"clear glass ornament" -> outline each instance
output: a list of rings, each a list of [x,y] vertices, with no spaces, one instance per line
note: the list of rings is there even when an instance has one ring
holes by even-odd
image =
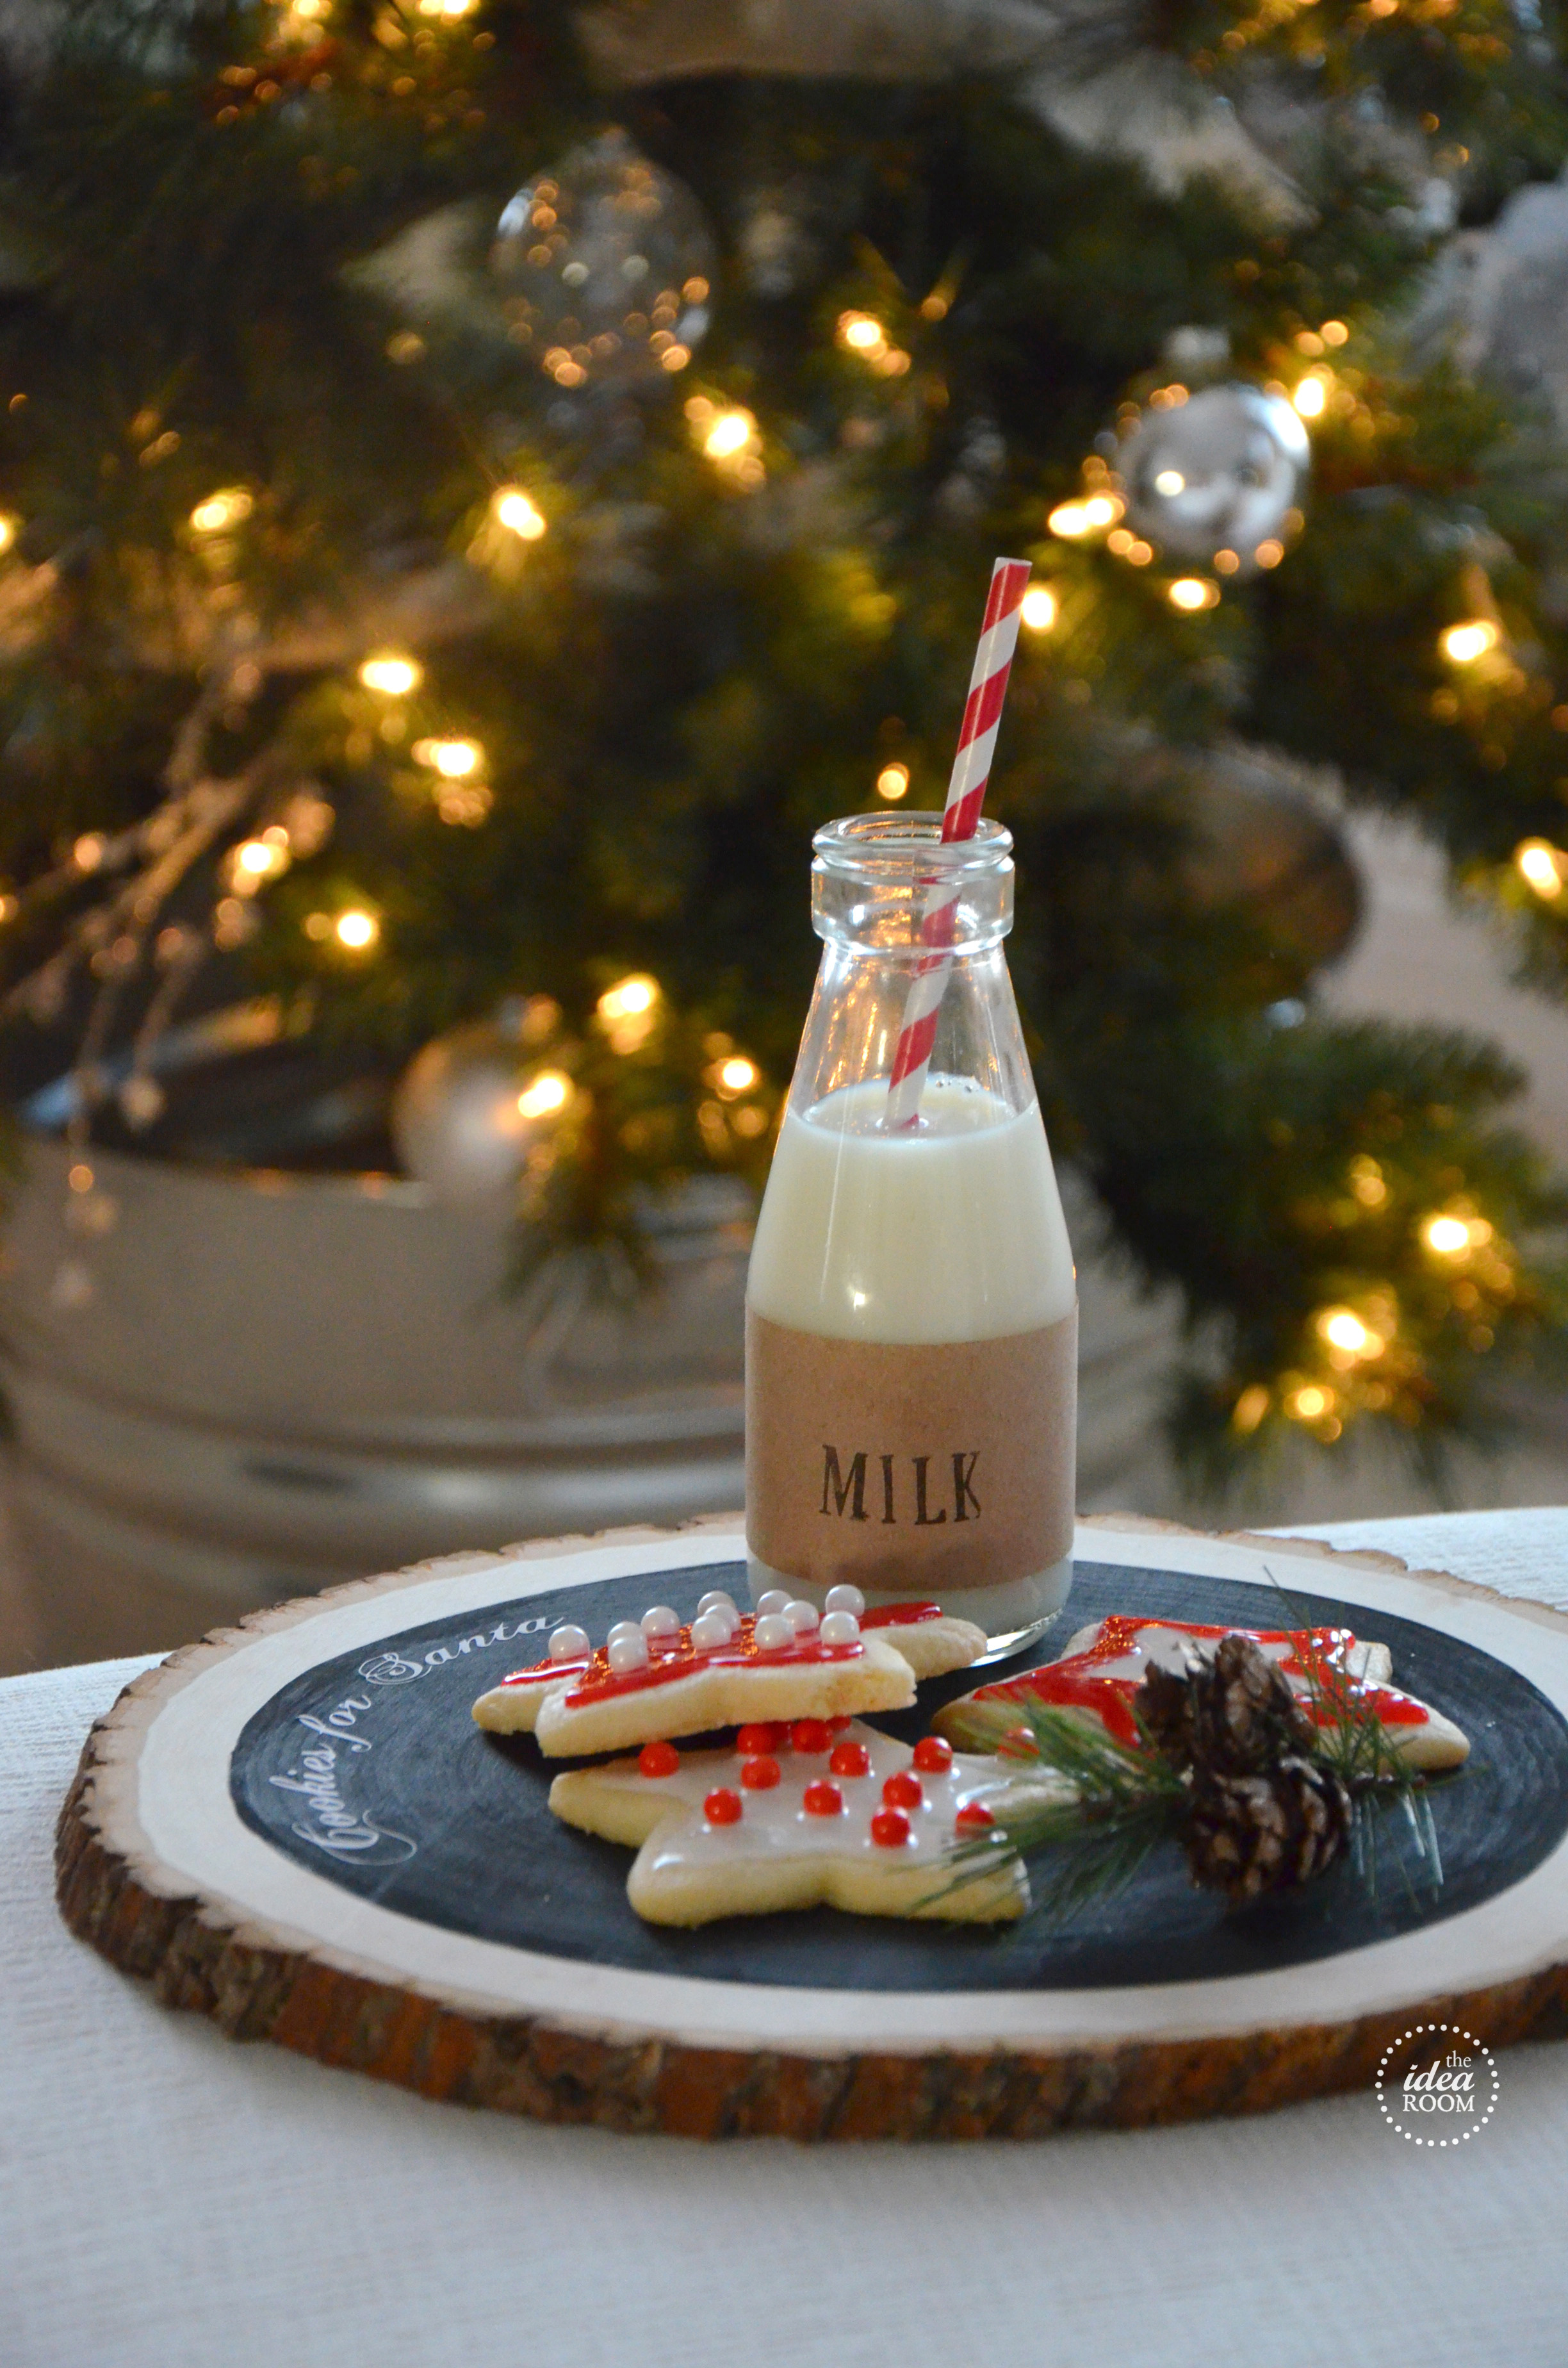
[[[649,385],[679,374],[708,328],[714,269],[714,243],[699,202],[686,186],[642,157],[624,131],[615,130],[575,150],[509,200],[501,216],[490,258],[513,337],[559,385],[569,391],[590,385]]]

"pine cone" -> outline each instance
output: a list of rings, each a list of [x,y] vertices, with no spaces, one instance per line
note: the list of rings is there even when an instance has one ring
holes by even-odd
[[[1184,1844],[1191,1874],[1199,1885],[1223,1891],[1234,1903],[1302,1884],[1324,1872],[1341,1853],[1349,1837],[1353,1811],[1350,1796],[1336,1775],[1315,1762],[1290,1757],[1267,1775],[1197,1775],[1184,1818]]]
[[[1151,1667],[1135,1701],[1151,1738],[1175,1766],[1222,1776],[1264,1774],[1288,1755],[1311,1757],[1317,1733],[1276,1664],[1249,1637],[1233,1633],[1221,1640],[1210,1661],[1194,1663],[1183,1675]]]

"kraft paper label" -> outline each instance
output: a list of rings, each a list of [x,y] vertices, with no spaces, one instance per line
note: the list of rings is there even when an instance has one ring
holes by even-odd
[[[1077,1310],[1052,1325],[999,1338],[952,1344],[896,1346],[824,1338],[772,1323],[748,1308],[746,1313],[745,1433],[747,1539],[752,1552],[773,1569],[824,1587],[844,1580],[870,1589],[941,1597],[1026,1577],[1054,1565],[1072,1550],[1074,1502]]]

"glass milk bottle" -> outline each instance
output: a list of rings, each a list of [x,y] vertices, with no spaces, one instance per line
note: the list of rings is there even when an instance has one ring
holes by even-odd
[[[988,821],[967,842],[941,843],[941,816],[877,814],[834,821],[814,837],[812,916],[825,947],[755,1237],[746,1294],[746,1486],[748,1557],[754,1595],[775,1585],[818,1602],[841,1581],[860,1588],[869,1605],[930,1598],[984,1626],[996,1650],[1025,1640],[1062,1607],[1071,1584],[1076,1403],[1076,1292],[1070,1244],[1002,947],[1014,917],[1010,834]],[[889,1124],[890,1076],[911,984],[928,954],[921,932],[934,881],[959,892],[930,1064],[915,1116]]]

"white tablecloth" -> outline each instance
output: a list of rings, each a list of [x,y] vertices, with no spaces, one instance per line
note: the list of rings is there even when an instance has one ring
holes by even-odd
[[[6,2368],[919,2368],[994,2362],[1004,2368],[1390,2368],[1391,2362],[1561,2368],[1568,2362],[1568,2048],[1536,2046],[1503,2055],[1501,2101],[1484,2135],[1454,2154],[1418,2154],[1396,2141],[1364,2095],[1249,2121],[964,2147],[717,2146],[551,2129],[436,2105],[266,2048],[234,2046],[197,2018],[170,2015],[66,1934],[51,1906],[53,1820],[89,1721],[145,1663],[125,1660],[0,1683],[0,2361]],[[1568,1607],[1568,1509],[1351,1524],[1318,1532]]]

